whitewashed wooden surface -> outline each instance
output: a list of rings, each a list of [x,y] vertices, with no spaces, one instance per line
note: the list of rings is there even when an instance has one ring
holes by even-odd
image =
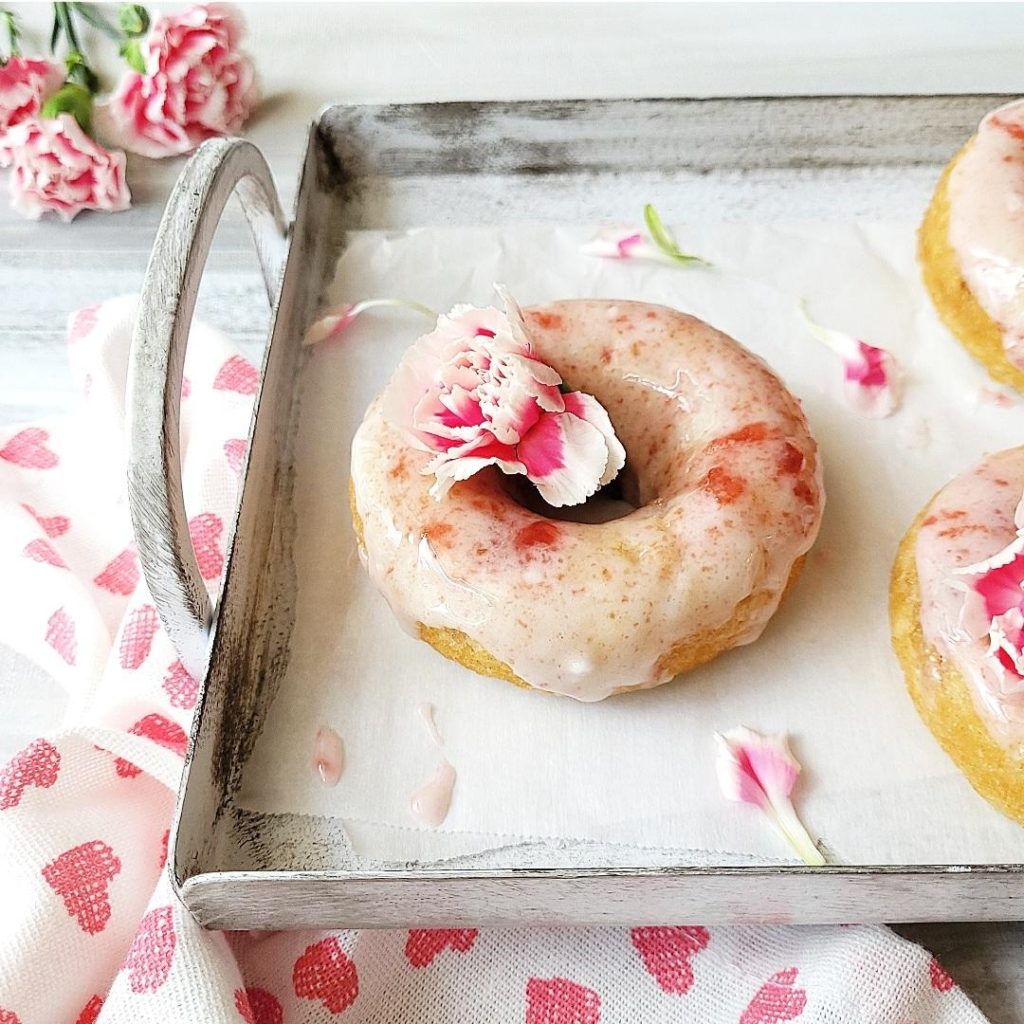
[[[1024,14],[1018,5],[928,3],[912,5],[740,5],[557,5],[343,5],[283,4],[245,5],[268,101],[248,132],[266,154],[289,210],[307,121],[322,102],[620,95],[708,95],[923,92],[1024,92]],[[85,303],[138,289],[165,196],[181,164],[132,160],[129,172],[136,206],[124,215],[83,217],[70,228],[55,223],[27,224],[0,203],[0,424],[65,413],[75,401],[64,358],[63,330],[66,313]],[[1024,923],[999,925],[914,925],[899,930],[934,951],[995,1024],[1024,1022]],[[197,314],[232,334],[251,356],[263,342],[267,317],[256,263],[239,216],[234,212],[218,233],[201,294]],[[59,725],[64,698],[52,682],[10,651],[0,651],[0,760],[32,736]],[[42,5],[16,4],[30,26],[41,30],[46,18]],[[641,56],[622,53],[622,38],[645,38]]]

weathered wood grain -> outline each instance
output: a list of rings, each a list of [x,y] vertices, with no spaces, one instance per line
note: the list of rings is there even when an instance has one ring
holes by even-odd
[[[182,376],[188,335],[201,277],[214,232],[229,197],[236,191],[253,234],[268,302],[274,303],[285,256],[285,221],[270,172],[261,154],[251,143],[236,139],[218,139],[205,143],[190,160],[171,193],[156,239],[141,291],[128,371],[127,419],[130,442],[128,465],[128,495],[141,566],[160,618],[185,667],[196,677],[204,676],[213,612],[190,538],[182,488],[179,413]]]

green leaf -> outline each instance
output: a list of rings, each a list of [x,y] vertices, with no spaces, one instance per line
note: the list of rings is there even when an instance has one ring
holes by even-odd
[[[644,208],[644,219],[649,235],[656,246],[672,260],[683,265],[691,265],[696,264],[710,266],[708,262],[700,257],[682,252],[674,239],[663,223],[653,204],[647,203]]]
[[[49,46],[51,55],[56,53],[56,48],[60,33],[61,26],[59,17],[57,13],[57,8],[55,4],[54,19]]]
[[[130,67],[141,74],[145,74],[146,68],[145,61],[141,51],[140,45],[138,39],[127,39],[121,44],[120,53]]]
[[[95,28],[114,41],[120,41],[122,35],[118,30],[107,18],[103,16],[98,7],[91,3],[77,2],[72,5],[74,12]]]
[[[67,82],[51,97],[43,105],[40,112],[42,117],[50,119],[65,113],[70,113],[87,134],[91,131],[93,101],[91,92],[87,86],[73,82]]]
[[[148,31],[150,24],[150,15],[144,6],[136,4],[124,4],[119,11],[118,20],[122,32],[129,37],[138,37],[143,35]]]

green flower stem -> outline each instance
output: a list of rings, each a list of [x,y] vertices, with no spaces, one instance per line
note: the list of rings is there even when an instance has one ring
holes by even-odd
[[[17,23],[17,19],[13,11],[4,8],[0,12],[0,20],[4,23],[6,30],[8,45],[8,57],[0,61],[0,63],[5,63],[7,59],[21,55],[20,42],[20,32]]]
[[[71,10],[79,17],[113,41],[120,42],[122,38],[122,34],[100,11],[96,5],[83,2],[70,3]]]
[[[772,803],[768,812],[768,818],[774,828],[808,866],[817,867],[824,866],[827,862],[799,819],[789,799]]]
[[[653,204],[647,203],[644,208],[644,219],[649,235],[656,246],[673,261],[683,265],[700,265],[711,266],[708,262],[700,257],[682,252],[674,239],[663,223]]]

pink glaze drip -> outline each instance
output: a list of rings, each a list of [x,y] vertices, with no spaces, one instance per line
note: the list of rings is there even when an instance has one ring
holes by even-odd
[[[980,305],[1001,329],[1007,357],[1018,368],[1024,368],[1024,100],[1017,100],[987,115],[955,166],[949,180],[950,219],[948,237],[957,257],[962,275]]]
[[[333,787],[338,784],[344,769],[344,746],[340,736],[334,729],[323,725],[318,731],[315,739],[312,766],[313,772],[324,786]]]
[[[410,801],[410,809],[414,817],[427,826],[438,827],[443,823],[449,811],[456,777],[455,768],[444,759],[438,764],[433,778],[412,794]]]
[[[443,751],[443,743],[434,718],[434,706],[426,701],[417,706],[417,711],[424,723],[431,739],[439,751]]]
[[[434,718],[434,708],[432,704],[424,702],[417,706],[417,712],[422,720],[433,743],[442,755],[442,759],[438,764],[433,778],[413,793],[410,799],[410,808],[413,815],[423,823],[431,827],[436,827],[443,823],[450,808],[453,788],[456,780],[456,771],[443,755],[443,743]]]
[[[1015,513],[1024,488],[1024,447],[989,455],[978,466],[951,481],[931,502],[919,530],[916,552],[921,601],[921,620],[925,637],[941,656],[952,658],[971,685],[975,706],[994,737],[1007,748],[1024,745],[1024,690],[1016,680],[1008,679],[988,652],[987,622],[982,622],[969,600],[966,578],[955,571],[985,560],[1002,551],[1016,536]],[[936,664],[925,666],[923,683],[934,685]]]
[[[621,687],[658,685],[672,677],[660,662],[676,644],[729,623],[738,604],[754,596],[740,644],[755,641],[774,613],[795,560],[808,551],[818,531],[823,500],[818,452],[798,404],[764,363],[715,329],[667,307],[627,301],[574,300],[527,311],[528,325],[537,356],[557,370],[569,385],[593,393],[607,410],[630,459],[640,508],[621,518],[597,524],[544,518],[511,498],[499,473],[486,470],[455,486],[440,503],[429,494],[431,479],[422,472],[430,455],[412,449],[382,415],[380,398],[371,405],[352,443],[352,479],[366,544],[368,573],[402,623],[460,629],[534,686],[588,701],[600,700]]]

